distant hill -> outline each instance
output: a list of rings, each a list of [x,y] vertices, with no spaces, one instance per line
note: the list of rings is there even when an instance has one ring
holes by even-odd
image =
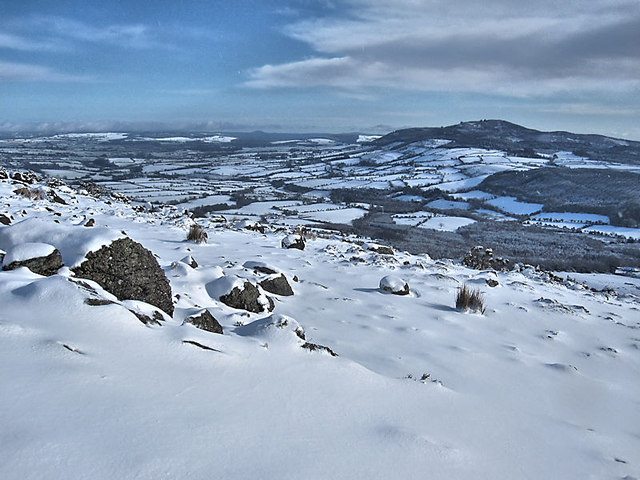
[[[413,128],[398,130],[388,134],[375,141],[377,145],[384,146],[399,142],[405,144],[434,139],[450,140],[448,147],[474,147],[501,150],[514,155],[552,154],[559,151],[566,151],[592,159],[632,164],[640,164],[640,142],[625,140],[595,134],[577,134],[563,131],[545,132],[527,128],[504,120],[483,120],[466,122],[444,127]]]

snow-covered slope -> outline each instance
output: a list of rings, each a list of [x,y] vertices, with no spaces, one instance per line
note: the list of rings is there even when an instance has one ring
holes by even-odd
[[[13,217],[13,226],[0,226],[0,240],[9,238],[12,248],[21,240],[10,231],[21,231],[24,242],[73,245],[72,237],[86,252],[91,239],[111,239],[126,234],[156,254],[178,299],[174,316],[159,326],[142,324],[121,302],[87,305],[88,291],[63,267],[56,276],[41,277],[24,268],[0,272],[0,475],[2,479],[226,478],[495,479],[611,479],[640,478],[640,279],[624,278],[624,293],[598,293],[575,281],[555,282],[533,269],[504,273],[471,270],[454,263],[405,254],[383,255],[362,248],[357,240],[334,237],[307,239],[305,251],[280,247],[286,232],[237,230],[224,224],[207,224],[208,244],[185,242],[190,219],[171,210],[152,214],[135,212],[126,204],[100,201],[62,188],[58,193],[69,205],[29,199],[12,193],[16,186],[0,181],[1,210]],[[294,290],[294,296],[269,295],[275,300],[274,312],[255,314],[229,308],[217,299],[213,284],[221,278],[260,281],[268,277],[255,266],[284,273]],[[464,283],[485,293],[485,315],[459,313],[454,308],[456,290]],[[206,307],[224,327],[224,336],[202,331],[182,320]],[[387,275],[399,276],[410,285],[410,295],[398,296],[380,290],[380,280]],[[327,346],[340,356],[301,348],[305,342]],[[72,251],[61,251],[67,267],[78,259]],[[195,270],[179,260],[190,254],[199,263]],[[50,225],[38,235],[32,232],[36,225]],[[88,217],[95,219],[95,227],[83,227]],[[491,289],[485,280],[497,280],[499,285]],[[304,328],[306,340],[300,339],[298,324]]]

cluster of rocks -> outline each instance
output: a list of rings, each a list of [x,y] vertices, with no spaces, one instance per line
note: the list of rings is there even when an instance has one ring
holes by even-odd
[[[493,249],[480,246],[474,246],[471,250],[462,260],[463,265],[479,270],[492,269],[498,271],[506,271],[510,270],[510,261],[501,257],[494,257]]]

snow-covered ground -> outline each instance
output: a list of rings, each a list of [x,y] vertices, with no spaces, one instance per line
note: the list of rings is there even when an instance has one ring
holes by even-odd
[[[0,190],[4,212],[13,216],[13,226],[0,226],[0,241],[73,245],[75,237],[83,247],[75,252],[63,247],[63,261],[76,262],[77,251],[85,251],[126,233],[155,253],[179,298],[173,318],[157,326],[146,326],[119,303],[93,306],[86,303],[87,294],[63,269],[56,275],[44,278],[25,269],[0,272],[0,446],[0,479],[80,478],[93,479],[221,478],[500,479],[527,478],[564,479],[627,479],[640,477],[640,316],[639,279],[620,277],[586,279],[597,287],[618,279],[625,287],[620,295],[594,292],[575,282],[549,283],[535,270],[494,274],[409,254],[380,255],[339,237],[308,239],[305,251],[284,249],[279,245],[286,232],[259,233],[206,224],[210,242],[198,245],[184,241],[191,219],[167,211],[154,214],[134,212],[127,206],[60,191],[68,206],[13,195],[14,186],[2,180]],[[274,314],[254,314],[224,306],[214,295],[213,280],[220,278],[262,279],[250,266],[265,264],[286,275],[295,293],[292,297],[276,296]],[[456,291],[464,282],[483,291],[487,310],[483,316],[455,311]],[[187,315],[206,307],[223,325],[224,336],[203,331],[182,322]],[[390,274],[409,283],[410,295],[398,296],[380,290],[380,280]],[[298,323],[305,329],[307,341],[331,348],[339,357],[300,348],[303,341],[293,332]],[[199,262],[195,270],[178,261],[188,254]],[[88,216],[96,220],[93,229],[82,226]],[[486,279],[498,280],[498,287],[489,288]]]

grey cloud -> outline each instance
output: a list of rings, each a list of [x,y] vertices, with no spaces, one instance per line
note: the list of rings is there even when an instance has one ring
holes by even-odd
[[[314,58],[278,65],[266,65],[250,72],[249,86],[262,88],[320,86],[350,88],[379,86],[418,90],[494,91],[500,93],[523,95],[562,90],[639,89],[640,83],[640,2],[627,0],[555,1],[496,0],[492,2],[425,0],[399,0],[392,2],[377,0],[351,0],[342,4],[350,9],[340,17],[309,19],[291,24],[284,29],[286,34],[313,47],[318,54]]]

